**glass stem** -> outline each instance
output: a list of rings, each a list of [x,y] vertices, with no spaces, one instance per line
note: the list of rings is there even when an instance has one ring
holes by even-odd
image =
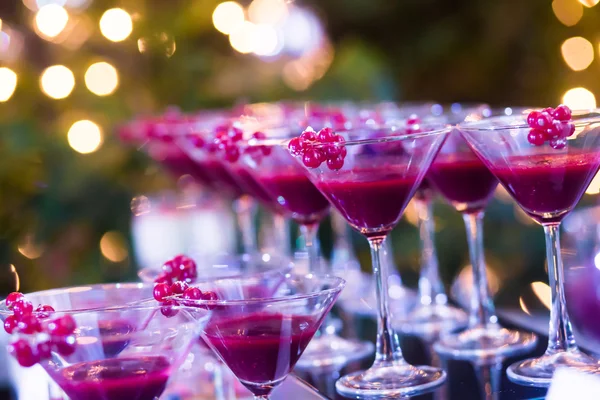
[[[277,242],[278,248],[282,254],[287,257],[291,257],[290,225],[289,219],[279,214],[273,214],[273,222],[275,234],[278,238]]]
[[[550,316],[548,349],[547,347],[546,353],[551,354],[562,351],[569,351],[576,350],[577,348],[567,310],[566,305],[564,287],[564,271],[560,247],[559,230],[559,224],[544,225],[549,281],[551,292],[552,305]]]
[[[269,395],[254,395],[254,400],[269,400]]]
[[[255,220],[257,208],[256,203],[250,196],[244,195],[234,201],[234,209],[241,235],[242,241],[243,253],[248,254],[253,254],[257,252],[257,243],[255,233]]]
[[[489,292],[483,245],[483,222],[484,212],[463,214],[463,218],[465,223],[471,264],[473,273],[473,284],[469,322],[469,328],[485,328],[491,324],[497,324],[497,319],[493,302]]]
[[[420,235],[421,253],[421,267],[418,286],[421,305],[427,306],[433,303],[443,305],[447,303],[447,297],[439,273],[439,266],[436,252],[434,239],[435,231],[433,209],[433,203],[429,200],[415,200],[418,218],[418,226]]]
[[[381,258],[385,237],[378,238],[370,238],[369,241],[371,252],[373,272],[375,277],[378,319],[378,330],[376,344],[376,357],[374,366],[389,365],[396,363],[405,363],[403,359],[398,335],[394,331],[392,327],[389,308],[388,275],[388,263],[382,262]]]
[[[314,224],[300,225],[300,230],[305,242],[306,250],[308,254],[309,267],[309,271],[314,274],[321,274],[327,272],[322,270],[320,261],[319,252],[319,247],[317,241],[317,235],[319,226],[317,222]]]

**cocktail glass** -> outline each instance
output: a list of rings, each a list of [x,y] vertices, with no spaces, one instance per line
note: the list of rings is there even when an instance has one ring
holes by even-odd
[[[421,182],[450,129],[444,124],[424,124],[420,127],[426,133],[404,134],[407,127],[405,121],[398,121],[398,124],[358,128],[338,133],[344,137],[345,142],[316,142],[312,144],[318,151],[333,146],[344,149],[346,153],[343,164],[339,170],[330,169],[326,163],[316,168],[305,167],[313,183],[354,228],[366,237],[370,245],[376,285],[378,320],[378,330],[375,362],[371,368],[344,376],[335,385],[341,394],[355,398],[363,398],[410,395],[424,392],[440,385],[445,381],[446,375],[441,369],[424,366],[414,367],[403,359],[398,336],[394,330],[390,319],[387,264],[382,262],[382,246],[388,234],[398,223],[405,208]],[[302,164],[300,156],[297,161]]]
[[[284,127],[271,130],[264,130],[269,139],[248,141],[248,146],[244,151],[243,162],[251,168],[257,179],[287,212],[288,216],[300,225],[301,232],[304,238],[309,258],[309,270],[314,273],[325,274],[326,263],[321,260],[319,249],[316,243],[319,224],[329,211],[330,203],[309,179],[306,172],[287,151],[287,141],[299,132],[293,128]],[[337,368],[355,360],[364,358],[373,353],[373,345],[369,342],[343,338],[336,334],[332,319],[328,317],[317,337],[311,343],[298,363],[298,368]],[[267,155],[258,152],[268,148]]]
[[[524,211],[536,222],[543,226],[546,240],[548,270],[552,299],[548,348],[543,356],[518,362],[510,366],[507,371],[509,378],[519,384],[535,386],[548,386],[556,368],[568,367],[587,372],[599,373],[600,368],[598,360],[582,353],[576,345],[565,302],[564,275],[559,236],[559,227],[562,220],[576,205],[600,167],[600,111],[574,113],[572,120],[575,128],[574,134],[568,137],[565,146],[552,146],[547,142],[537,147],[529,143],[528,136],[531,130],[527,122],[527,114],[497,117],[460,124],[458,128],[471,147]]]
[[[210,309],[212,313],[202,331],[202,338],[245,386],[254,394],[255,399],[268,399],[271,391],[281,383],[292,370],[338,297],[345,284],[344,279],[323,275],[274,274],[276,275],[224,279],[205,282],[195,285],[203,291],[210,290],[217,294],[218,300],[188,302],[196,307]],[[256,295],[254,288],[266,285],[278,289],[270,296]]]
[[[152,297],[153,285],[135,284],[124,284],[84,286],[38,292],[26,295],[26,299],[35,305],[39,304],[50,305],[56,310],[49,318],[69,316],[75,320],[74,342],[64,342],[74,348],[70,355],[52,350],[50,357],[42,360],[40,364],[61,389],[73,400],[153,400],[162,394],[172,373],[177,370],[187,356],[193,342],[197,339],[202,322],[208,317],[208,311],[184,306],[174,306],[165,311]],[[5,321],[12,313],[3,302],[0,308],[0,318]],[[31,344],[45,340],[38,335]],[[14,334],[15,338],[24,339],[22,334]]]

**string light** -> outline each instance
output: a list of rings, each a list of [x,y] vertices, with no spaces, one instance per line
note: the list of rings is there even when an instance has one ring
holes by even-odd
[[[87,70],[85,74],[85,83],[87,88],[93,93],[99,96],[106,96],[112,94],[118,86],[119,82],[118,73],[115,67],[106,62],[99,62],[91,65]]]
[[[596,100],[594,94],[588,90],[582,87],[577,87],[568,90],[563,96],[562,103],[568,105],[571,109],[578,110],[591,109],[596,108]]]
[[[567,26],[574,26],[579,22],[583,15],[583,5],[575,0],[554,0],[552,3],[552,8],[555,15],[558,20],[562,23]]]
[[[102,16],[99,23],[101,32],[108,40],[115,42],[120,42],[126,39],[131,35],[133,28],[133,23],[130,14],[125,10],[118,8],[114,8],[106,11]]]
[[[68,97],[71,93],[75,85],[75,79],[71,70],[63,65],[56,65],[48,68],[43,72],[40,81],[41,89],[45,94],[54,99],[62,99]]]
[[[573,37],[564,41],[561,47],[561,53],[566,64],[574,71],[580,71],[589,67],[594,58],[594,49],[592,44],[586,39],[582,37]]]
[[[228,35],[242,27],[245,20],[244,8],[234,1],[227,1],[219,4],[215,9],[212,15],[213,24],[218,31]]]
[[[81,120],[74,123],[69,130],[67,136],[68,142],[71,148],[76,151],[83,154],[88,154],[97,150],[100,146],[103,140],[101,131],[99,126],[90,120]]]
[[[35,22],[37,30],[44,36],[48,38],[53,38],[59,35],[63,31],[67,24],[69,19],[69,16],[66,10],[61,6],[57,4],[47,4],[39,9],[35,16]]]
[[[0,102],[5,102],[9,100],[12,96],[15,91],[17,83],[17,74],[9,68],[5,67],[0,67]]]
[[[255,48],[257,41],[257,34],[256,25],[248,21],[245,21],[240,28],[231,33],[229,37],[231,46],[233,47],[233,49],[243,54],[251,53]]]

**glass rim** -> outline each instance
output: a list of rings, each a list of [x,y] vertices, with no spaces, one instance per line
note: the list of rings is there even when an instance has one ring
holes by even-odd
[[[527,129],[531,129],[526,120],[527,116],[524,112],[519,114],[505,115],[499,115],[475,121],[465,121],[454,126],[459,130],[464,131],[486,132],[493,131]],[[600,124],[600,108],[584,110],[576,110],[572,111],[572,119],[564,122],[571,122],[577,127],[585,126],[593,124]],[[487,124],[499,121],[510,120],[513,119],[522,119],[523,123],[508,125],[498,125],[486,126]],[[533,111],[541,111],[542,109],[526,109],[524,111],[530,110]]]
[[[256,298],[248,299],[220,300],[221,299],[211,300],[193,300],[183,299],[182,295],[174,295],[164,298],[167,300],[177,300],[189,305],[193,308],[205,306],[211,307],[220,306],[237,306],[261,304],[276,304],[294,301],[310,299],[328,294],[332,294],[336,292],[341,292],[344,288],[346,284],[346,280],[342,278],[333,275],[327,274],[318,275],[314,274],[292,274],[288,273],[283,276],[286,277],[295,276],[304,278],[310,276],[314,279],[319,282],[329,279],[335,282],[334,287],[326,289],[318,290],[308,293],[277,297]],[[203,282],[203,283],[225,281],[239,279],[241,278],[221,278]],[[198,287],[194,284],[189,286],[192,287]]]

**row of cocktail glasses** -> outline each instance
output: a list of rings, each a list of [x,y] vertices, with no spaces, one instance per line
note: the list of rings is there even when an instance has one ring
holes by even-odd
[[[572,210],[600,167],[600,118],[596,111],[576,113],[567,119],[554,118],[554,109],[534,120],[527,111],[504,112],[498,117],[486,106],[467,107],[439,113],[429,105],[406,107],[345,105],[341,114],[328,109],[307,112],[294,105],[262,105],[245,108],[243,118],[208,114],[175,117],[168,128],[141,140],[176,145],[198,165],[213,160],[237,182],[244,182],[243,169],[266,194],[264,201],[269,208],[302,224],[310,245],[316,226],[330,203],[351,225],[367,238],[371,247],[377,297],[378,332],[375,363],[370,369],[343,377],[335,384],[339,392],[353,397],[407,395],[429,390],[445,382],[445,373],[437,368],[408,365],[403,359],[395,326],[404,331],[443,334],[434,349],[450,357],[483,360],[527,352],[537,343],[533,334],[508,330],[499,325],[487,287],[481,232],[483,209],[499,180],[529,216],[544,226],[548,244],[548,268],[553,297],[548,351],[543,357],[514,364],[508,369],[509,377],[518,383],[547,386],[556,367],[563,365],[597,373],[598,362],[580,352],[575,345],[564,303],[563,275],[557,225]],[[219,301],[205,303],[189,300],[190,305],[150,306],[166,317],[173,312],[199,322],[208,344],[255,395],[262,396],[283,379],[297,361],[339,293],[344,282],[326,278],[319,257],[313,252],[311,259],[312,276],[291,275],[276,280],[274,291],[248,290],[245,282],[228,279],[236,290],[220,288],[214,281],[201,289],[218,292]],[[429,184],[465,216],[474,278],[473,300],[467,329],[456,334],[451,330],[465,325],[466,318],[460,310],[450,307],[441,287],[431,237],[431,216],[427,209]],[[386,264],[380,255],[386,239],[415,193],[423,206],[424,269],[420,283],[421,300],[416,310],[404,320],[394,319],[390,312]],[[548,130],[548,143],[536,137],[538,124],[558,122],[574,130],[563,137],[550,137],[556,130]],[[276,340],[266,339],[258,345],[251,337],[261,337],[275,325],[279,330]],[[272,304],[292,303],[276,317],[267,314]],[[250,367],[243,362],[257,358],[276,362]],[[234,330],[242,335],[233,339],[230,327],[239,323],[253,328]],[[271,287],[264,275],[249,287]],[[300,283],[312,294],[288,288]],[[248,369],[270,372],[259,377],[248,373]],[[327,343],[345,341],[321,335],[327,348]],[[223,327],[207,335],[212,322]],[[318,207],[311,206],[319,196],[326,200]],[[301,319],[317,310],[318,319]],[[280,366],[283,350],[289,357]],[[361,342],[348,342],[350,346],[362,346]],[[208,165],[203,171],[210,175],[212,169]],[[302,357],[309,356],[312,343]],[[282,336],[287,346],[281,347]],[[318,301],[326,293],[327,300]]]

